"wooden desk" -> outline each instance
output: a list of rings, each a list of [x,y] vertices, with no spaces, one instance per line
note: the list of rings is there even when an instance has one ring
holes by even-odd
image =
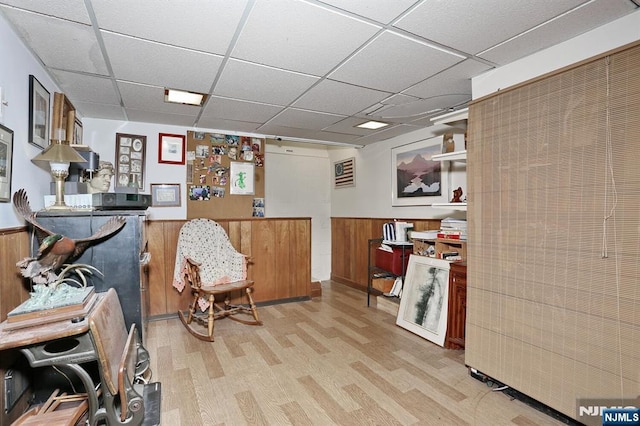
[[[89,424],[95,424],[94,416],[99,407],[98,398],[93,379],[90,375],[80,364],[92,361],[97,361],[98,357],[90,334],[87,314],[83,320],[75,323],[70,320],[59,321],[32,327],[7,330],[7,321],[0,322],[0,351],[10,349],[19,349],[27,359],[31,367],[62,366],[72,370],[82,382],[88,395],[89,407]],[[98,299],[89,313],[103,302],[104,298],[102,294],[98,294]]]

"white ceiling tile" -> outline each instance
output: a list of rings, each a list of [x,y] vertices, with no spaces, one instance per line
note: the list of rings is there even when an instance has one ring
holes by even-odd
[[[107,68],[94,33],[92,27],[86,25],[60,19],[9,8],[1,8],[7,17],[11,20],[23,39],[27,41],[29,45],[46,66],[59,69],[74,70],[103,75],[107,75]],[[37,32],[31,29],[37,27]]]
[[[462,58],[452,55],[402,36],[387,31],[329,75],[328,78],[375,89],[392,92],[398,92],[462,60]]]
[[[378,117],[384,120],[409,118],[413,117],[418,118],[423,115],[428,114],[434,110],[439,108],[443,105],[456,106],[468,102],[471,98],[471,94],[454,94],[452,95],[441,95],[425,99],[421,99],[414,102],[391,106],[385,109],[369,115],[373,117]]]
[[[418,1],[414,0],[396,0],[392,1],[386,0],[321,0],[322,2],[352,13],[377,21],[386,25],[399,16]]]
[[[371,119],[364,118],[348,117],[324,129],[325,131],[361,136],[365,136],[371,134],[373,131],[369,129],[360,128],[356,126],[370,120]]]
[[[468,53],[475,54],[533,27],[538,24],[567,11],[585,1],[583,0],[546,0],[524,1],[485,0],[479,1],[455,0],[445,1],[426,1],[396,23],[395,26],[433,41]]]
[[[298,97],[319,79],[311,76],[235,60],[229,60],[214,90],[214,94],[222,96],[286,106]]]
[[[318,112],[306,111],[292,108],[288,108],[269,122],[270,124],[284,126],[315,130],[320,130],[335,123],[345,117],[343,116]]]
[[[380,103],[384,105],[399,105],[403,104],[417,101],[419,98],[414,96],[410,96],[405,94],[396,94],[392,96],[391,96]]]
[[[222,57],[212,54],[198,52],[114,34],[102,32],[103,38],[114,73],[115,79],[199,92],[208,93],[222,62]]]
[[[255,5],[232,53],[232,57],[281,68],[321,76],[327,73],[378,31],[379,27],[336,13],[309,3],[292,0],[271,1],[267,0],[257,0]]]
[[[364,145],[381,141],[407,133],[415,131],[425,127],[403,124],[390,128],[381,130],[371,135],[358,138],[354,140],[354,143],[360,143]]]
[[[446,94],[466,94],[471,95],[471,78],[489,70],[491,67],[483,63],[471,59],[467,59],[441,72],[405,90],[404,93],[423,98]]]
[[[197,124],[197,128],[208,129],[214,129],[222,132],[226,131],[243,132],[254,133],[262,123],[255,123],[238,120],[229,120],[207,117],[203,117]]]
[[[49,0],[45,1],[39,0],[1,0],[0,4],[4,4],[39,13],[90,25],[91,22],[83,0]]]
[[[74,73],[66,71],[54,70],[53,73],[61,87],[62,91],[69,94],[67,96],[73,103],[77,101],[84,101],[91,102],[99,99],[101,103],[115,105],[120,105],[120,99],[114,87],[112,80],[106,77]]]
[[[118,85],[122,98],[124,106],[129,109],[146,110],[162,113],[186,115],[196,117],[200,112],[202,108],[197,106],[170,103],[164,102],[164,88],[118,81]]]
[[[155,123],[170,125],[190,127],[193,126],[195,116],[175,114],[171,114],[146,110],[139,110],[126,108],[126,112],[129,120],[138,122]]]
[[[173,45],[224,55],[231,41],[246,5],[247,0],[209,0],[205,1],[197,0],[165,1],[160,4],[157,0],[91,0],[100,28],[120,33]]]
[[[390,93],[356,86],[331,80],[323,80],[307,92],[293,104],[297,107],[319,111],[336,113],[350,115],[363,110],[371,105],[389,97]]]
[[[291,127],[269,123],[261,126],[256,130],[260,133],[269,136],[279,136],[283,137],[307,139],[316,139],[318,132],[317,130],[306,129],[297,127]]]
[[[347,143],[352,144],[359,136],[326,131],[321,131],[312,135],[311,139],[322,141],[330,142],[334,142]]]
[[[503,65],[534,53],[547,47],[569,39],[623,16],[637,9],[629,0],[601,0],[590,2],[571,13],[549,22],[512,40],[481,53],[477,56],[500,65]]]
[[[201,120],[216,119],[236,120],[241,117],[242,121],[253,122],[264,122],[275,116],[278,112],[282,111],[282,107],[251,102],[212,96],[209,99],[202,113]]]
[[[102,104],[87,102],[76,101],[74,104],[77,112],[79,112],[82,117],[88,117],[92,118],[97,117],[105,119],[120,120],[124,120],[126,119],[123,108],[118,105]]]

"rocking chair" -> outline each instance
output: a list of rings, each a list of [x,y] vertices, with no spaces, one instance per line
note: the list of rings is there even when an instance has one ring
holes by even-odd
[[[191,334],[202,340],[214,342],[214,321],[227,317],[242,323],[252,325],[262,325],[252,295],[254,282],[247,279],[247,256],[236,251],[229,240],[224,228],[214,221],[207,219],[193,219],[182,226],[178,240],[173,284],[181,293],[188,282],[191,290],[192,299],[187,312],[179,310],[178,314],[183,324]],[[248,303],[234,304],[230,303],[230,293],[244,290]],[[206,327],[206,332],[195,328],[196,324]],[[243,319],[236,314],[244,314],[249,319]],[[224,295],[224,304],[218,302],[218,296],[221,300]]]

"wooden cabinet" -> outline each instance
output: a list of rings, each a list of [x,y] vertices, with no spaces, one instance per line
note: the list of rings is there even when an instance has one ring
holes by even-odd
[[[121,216],[125,218],[125,225],[119,232],[107,239],[88,248],[75,263],[88,264],[98,269],[103,275],[94,274],[90,280],[97,293],[105,292],[110,288],[114,288],[118,295],[124,314],[127,329],[136,322],[141,340],[145,342],[149,308],[149,299],[147,265],[149,258],[147,250],[146,211],[117,210],[115,211],[65,212],[45,211],[39,212],[37,219],[39,223],[50,230],[75,239],[89,237],[113,216]]]
[[[467,255],[467,244],[466,240],[450,239],[440,238],[430,239],[412,238],[413,244],[413,254],[447,260],[452,260],[451,256],[455,254],[460,257],[459,261],[466,261]]]
[[[445,340],[445,348],[450,349],[464,349],[465,345],[466,300],[467,286],[466,282],[467,268],[466,263],[461,262],[451,264],[449,278],[449,288],[448,319],[447,332]]]

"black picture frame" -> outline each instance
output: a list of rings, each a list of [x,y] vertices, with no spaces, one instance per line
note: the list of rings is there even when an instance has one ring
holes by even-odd
[[[10,202],[11,194],[12,168],[13,146],[13,131],[10,129],[0,124],[0,202]]]
[[[35,76],[31,75],[29,77],[29,124],[28,139],[29,143],[43,149],[49,145],[50,137],[50,92],[39,82]]]

